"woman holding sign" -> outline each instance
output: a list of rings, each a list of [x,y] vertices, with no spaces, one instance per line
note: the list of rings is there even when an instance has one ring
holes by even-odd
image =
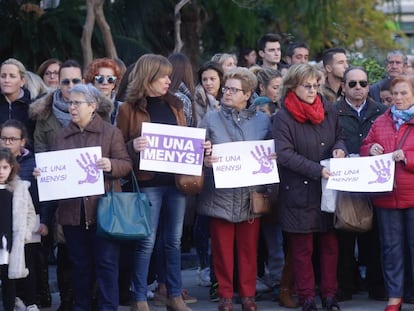
[[[134,169],[141,191],[145,193],[152,204],[151,215],[151,236],[137,241],[134,257],[132,280],[133,303],[131,311],[148,311],[147,296],[147,278],[151,256],[157,234],[157,229],[159,224],[158,242],[165,251],[165,280],[168,297],[166,304],[168,310],[181,311],[191,311],[184,302],[181,295],[182,290],[181,269],[181,239],[186,203],[186,196],[178,190],[175,184],[175,174],[140,170],[139,167],[140,155],[148,146],[148,139],[142,136],[142,123],[146,122],[186,126],[183,104],[178,97],[168,91],[171,82],[169,76],[172,71],[172,66],[168,59],[160,55],[147,54],[140,57],[132,70],[124,104],[120,108],[117,120],[117,125],[121,130],[130,156],[133,161]]]
[[[60,200],[57,212],[57,222],[62,225],[72,266],[73,284],[73,310],[91,310],[95,277],[96,279],[98,298],[98,310],[118,310],[118,265],[120,242],[96,235],[96,218],[97,206],[100,195],[82,197]],[[102,157],[95,162],[87,155],[79,165],[86,173],[85,179],[79,182],[89,183],[95,181],[97,168],[104,176],[106,192],[114,185],[114,191],[120,191],[119,178],[126,176],[131,171],[131,162],[122,139],[122,134],[118,129],[102,119],[98,112],[104,97],[99,90],[90,84],[76,84],[69,92],[69,96],[67,104],[71,120],[68,125],[57,134],[54,145],[55,150],[100,146],[102,150]]]
[[[273,133],[278,160],[280,177],[279,196],[280,219],[282,228],[286,233],[289,251],[292,257],[295,280],[296,292],[303,311],[317,310],[315,302],[315,280],[312,262],[313,244],[314,235],[318,234],[320,249],[321,282],[320,286],[323,306],[328,310],[340,310],[335,298],[337,289],[337,280],[336,276],[338,255],[338,248],[336,236],[333,226],[333,214],[321,212],[321,179],[330,177],[330,171],[321,165],[319,161],[333,157],[344,157],[346,149],[342,137],[337,114],[331,105],[324,103],[318,93],[321,77],[319,71],[314,67],[308,64],[297,64],[289,68],[283,80],[282,98],[283,102],[282,108],[275,116],[273,122]]]
[[[214,184],[214,179],[211,172],[206,172],[204,189],[200,195],[200,203],[197,210],[200,214],[210,216],[210,229],[214,270],[218,281],[219,311],[233,311],[233,305],[232,299],[234,294],[233,281],[233,271],[235,261],[234,252],[238,253],[237,258],[239,277],[238,288],[241,298],[243,311],[256,311],[257,307],[254,299],[256,286],[257,258],[256,252],[260,223],[260,218],[255,218],[250,212],[250,187],[228,188],[215,189]],[[213,144],[241,141],[262,140],[271,138],[270,118],[264,112],[256,112],[255,105],[248,106],[249,100],[257,87],[257,77],[246,68],[238,67],[227,72],[224,77],[223,98],[222,105],[218,110],[207,112],[199,127],[206,128],[206,137]],[[211,156],[211,150],[205,150],[205,165],[210,168],[213,162],[217,162],[219,158]],[[275,154],[270,154],[264,156],[275,159]]]
[[[373,203],[376,208],[379,229],[385,285],[389,299],[385,311],[396,311],[401,310],[402,300],[404,293],[404,274],[404,267],[410,265],[414,267],[414,185],[413,181],[414,175],[414,80],[407,76],[400,76],[393,79],[391,83],[391,92],[394,104],[382,115],[376,119],[361,147],[361,155],[380,155],[386,153],[392,153],[392,157],[395,162],[394,189],[390,192],[373,196]],[[374,182],[380,182],[389,175],[389,167],[387,163],[378,162],[378,166],[371,169],[379,176]],[[410,263],[404,263],[405,258],[409,258]],[[406,250],[409,252],[407,257]],[[414,279],[413,275],[409,276]]]

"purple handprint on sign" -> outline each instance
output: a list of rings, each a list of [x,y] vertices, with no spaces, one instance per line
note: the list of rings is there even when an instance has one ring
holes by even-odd
[[[380,160],[376,160],[375,163],[376,168],[372,165],[370,165],[370,166],[373,172],[377,175],[377,179],[372,181],[369,181],[368,184],[379,183],[385,183],[390,180],[391,176],[390,165],[391,167],[391,161],[387,160],[387,165],[385,164],[383,159]]]
[[[260,173],[264,173],[266,174],[272,172],[272,171],[274,167],[274,163],[269,159],[269,155],[271,154],[271,149],[269,146],[267,149],[267,153],[263,145],[259,145],[261,146],[255,146],[255,152],[253,149],[251,152],[252,155],[255,160],[260,164],[260,168],[256,171],[251,172],[254,174]]]
[[[80,155],[82,160],[82,163],[81,161],[77,159],[76,161],[81,168],[87,173],[86,178],[83,180],[78,181],[78,184],[89,183],[94,183],[98,181],[100,174],[100,172],[98,168],[96,163],[97,161],[97,155],[94,155],[94,159],[91,158],[90,154],[86,151],[86,156],[83,154]]]

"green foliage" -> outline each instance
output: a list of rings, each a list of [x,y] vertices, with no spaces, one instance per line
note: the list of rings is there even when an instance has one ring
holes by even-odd
[[[371,58],[355,58],[350,61],[350,65],[355,66],[361,66],[367,71],[369,80],[371,84],[372,84],[382,79],[386,76],[386,68],[379,62],[375,59]]]

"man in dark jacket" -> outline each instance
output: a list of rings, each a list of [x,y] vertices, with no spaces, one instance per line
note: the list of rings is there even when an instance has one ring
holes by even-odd
[[[385,299],[386,296],[383,283],[379,249],[379,239],[377,229],[375,225],[372,230],[366,233],[353,233],[338,230],[339,255],[338,268],[338,300],[348,300],[352,299],[352,294],[358,290],[358,282],[364,277],[360,277],[359,266],[367,266],[366,279],[369,297],[373,299]],[[335,105],[338,111],[340,125],[342,126],[345,138],[345,144],[351,156],[358,156],[362,140],[366,137],[373,122],[379,116],[386,110],[386,106],[376,102],[368,97],[369,87],[368,76],[365,70],[361,67],[349,67],[344,73],[342,86],[343,96]],[[355,256],[355,244],[356,240],[358,247],[358,254]]]

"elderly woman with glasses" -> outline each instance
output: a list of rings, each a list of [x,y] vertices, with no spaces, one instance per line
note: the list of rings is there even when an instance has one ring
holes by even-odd
[[[73,296],[74,294],[73,310],[91,310],[92,304],[94,281],[96,277],[98,300],[98,310],[111,310],[116,311],[118,307],[118,266],[120,242],[115,240],[96,235],[96,213],[99,195],[61,200],[58,202],[57,218],[58,223],[62,225],[72,267]],[[103,120],[97,112],[103,96],[100,91],[90,84],[77,84],[69,92],[69,97],[67,103],[70,116],[69,123],[56,137],[53,149],[58,150],[98,146],[102,147],[102,158],[98,159],[95,164],[98,170],[104,175],[105,187],[107,191],[114,185],[116,191],[120,191],[119,178],[123,177],[131,171],[131,162],[124,144],[120,130]]]
[[[88,67],[85,77],[85,83],[91,83],[97,88],[108,98],[113,102],[114,107],[111,113],[111,123],[114,124],[116,123],[116,117],[118,112],[119,106],[122,103],[116,100],[115,99],[115,93],[117,86],[117,82],[120,81],[121,76],[120,70],[117,64],[114,60],[107,58],[101,58],[93,60]]]
[[[346,152],[336,111],[334,107],[324,102],[318,92],[321,75],[316,68],[308,64],[296,64],[289,68],[283,79],[282,100],[282,108],[275,116],[273,122],[273,131],[280,175],[279,197],[280,219],[282,228],[286,233],[289,251],[292,257],[295,280],[296,292],[303,311],[317,310],[315,302],[315,279],[312,261],[312,255],[314,247],[314,237],[319,238],[320,252],[319,256],[321,271],[320,285],[323,307],[329,310],[339,310],[339,306],[335,298],[337,289],[337,280],[336,276],[338,255],[338,249],[336,235],[333,229],[333,216],[321,210],[321,179],[330,177],[330,170],[320,164],[321,160],[333,157],[344,157]]]
[[[51,151],[56,136],[62,129],[67,127],[71,121],[71,117],[68,104],[70,91],[75,85],[80,84],[83,80],[81,67],[79,63],[73,60],[67,60],[60,66],[59,73],[59,87],[55,90],[38,99],[31,104],[29,108],[29,116],[35,121],[34,140],[33,144],[35,153]],[[60,237],[63,235],[55,234],[58,238],[57,249],[57,277],[60,294],[61,309],[72,309],[72,297],[70,263],[67,253],[66,245]],[[100,102],[97,111],[105,120],[109,120],[109,116],[112,110],[112,104],[109,99],[104,98]],[[54,230],[54,217],[57,206],[56,202],[50,201],[47,209],[50,213],[48,218],[49,222],[47,224],[50,230]],[[52,231],[48,235],[53,236]],[[54,241],[49,241],[50,245]]]
[[[205,171],[205,185],[200,197],[198,209],[199,214],[210,216],[210,230],[214,269],[218,283],[218,294],[220,298],[218,311],[233,311],[233,305],[232,301],[234,292],[233,281],[234,277],[235,253],[237,254],[238,272],[238,290],[241,297],[243,311],[256,311],[257,307],[255,302],[256,276],[257,269],[256,258],[256,253],[260,222],[259,218],[255,218],[249,211],[250,201],[250,187],[243,187],[227,189],[216,189],[211,169]],[[246,68],[238,67],[229,71],[224,75],[223,98],[221,108],[206,113],[199,126],[206,129],[206,138],[211,141],[211,145],[230,142],[271,139],[271,130],[270,119],[264,112],[256,112],[255,106],[248,105],[249,101],[257,86],[257,77]],[[213,162],[217,162],[218,158],[211,155],[211,150],[206,150],[205,166],[211,168]],[[268,157],[275,158],[274,154]]]

